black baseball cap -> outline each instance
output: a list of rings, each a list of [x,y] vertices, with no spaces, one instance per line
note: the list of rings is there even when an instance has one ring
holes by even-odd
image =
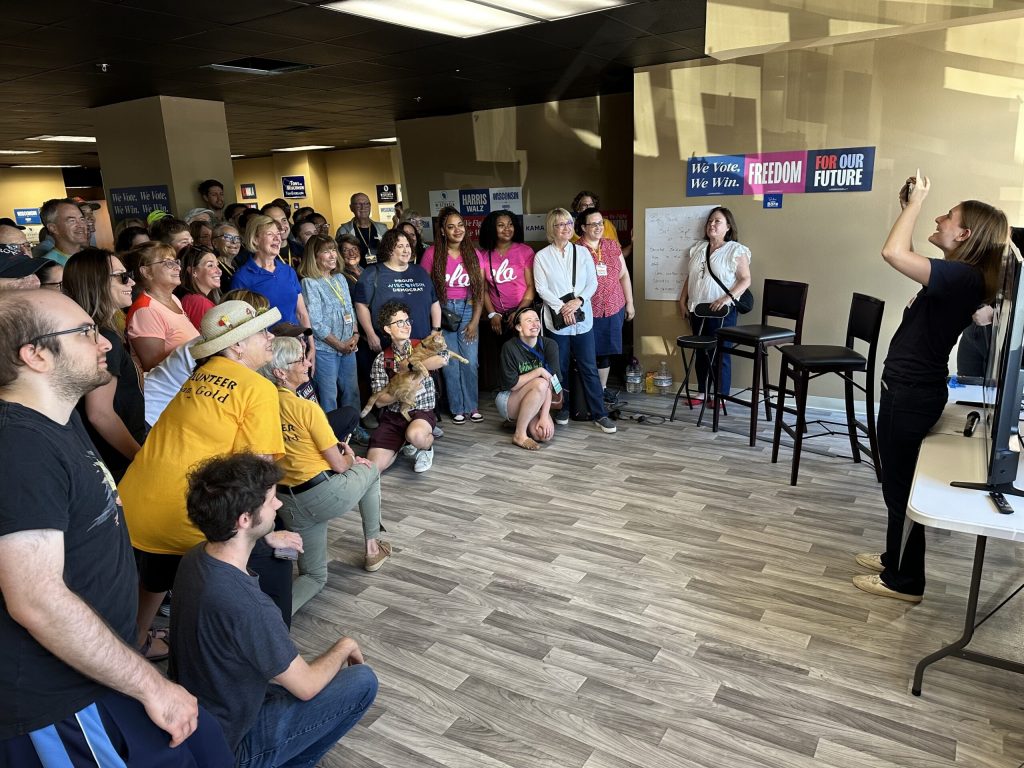
[[[19,253],[13,255],[0,251],[0,278],[16,279],[26,277],[36,273],[54,262],[44,258],[35,258]]]
[[[7,226],[19,229],[20,230],[25,230],[27,227],[17,224],[12,218],[4,217],[0,219],[0,226]]]

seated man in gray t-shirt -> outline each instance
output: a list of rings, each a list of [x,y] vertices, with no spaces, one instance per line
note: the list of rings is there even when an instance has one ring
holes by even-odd
[[[270,460],[251,454],[237,454],[211,458],[190,473],[187,500],[188,516],[208,540],[186,553],[178,569],[173,592],[169,676],[190,691],[219,721],[240,765],[260,755],[261,764],[316,763],[362,716],[375,699],[378,683],[354,639],[343,637],[325,653],[307,664],[290,639],[279,609],[259,588],[258,579],[245,569],[254,544],[273,529],[279,502],[274,491],[282,473]]]

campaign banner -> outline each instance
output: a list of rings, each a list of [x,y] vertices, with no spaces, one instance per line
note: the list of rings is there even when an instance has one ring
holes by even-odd
[[[747,195],[771,192],[803,192],[805,183],[805,172],[807,165],[807,151],[800,152],[782,152],[747,155],[745,157],[743,193]]]
[[[744,155],[728,156],[690,157],[687,166],[687,196],[739,195],[743,193]]]
[[[459,207],[460,213],[464,216],[486,216],[490,211],[490,195],[488,189],[465,189],[459,191]]]
[[[506,210],[518,215],[523,215],[522,187],[505,187],[503,188],[493,188],[489,189],[489,203],[491,211]]]
[[[19,225],[37,225],[41,224],[40,212],[40,208],[14,208],[15,223]]]
[[[257,200],[256,184],[254,183],[242,183],[240,186],[242,200]]]
[[[436,217],[442,208],[449,206],[459,208],[459,190],[437,190],[429,192],[430,215]]]
[[[875,147],[860,147],[837,149],[808,151],[807,156],[808,171],[805,190],[807,193],[826,192],[868,191],[872,188]]]
[[[529,242],[543,243],[547,241],[545,226],[547,214],[525,214],[523,217],[524,241]]]
[[[296,198],[306,198],[306,184],[304,175],[294,175],[292,176],[282,176],[282,186],[283,196],[285,199]]]
[[[766,194],[871,191],[876,147],[851,148],[804,150],[799,151],[692,157],[687,162],[686,196],[693,197],[728,195],[762,195]]]
[[[169,211],[169,193],[167,185],[150,185],[127,188],[115,188],[110,190],[110,204],[109,209],[112,217],[115,222],[128,218],[140,218],[145,220],[149,213],[156,210]]]

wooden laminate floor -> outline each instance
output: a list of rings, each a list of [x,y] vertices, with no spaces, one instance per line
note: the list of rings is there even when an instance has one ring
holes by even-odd
[[[385,524],[397,554],[375,575],[361,571],[360,526],[355,511],[332,524],[330,578],[327,588],[295,617],[292,634],[305,653],[318,653],[343,633],[357,638],[381,682],[377,701],[365,718],[321,763],[327,767],[664,768],[669,766],[1018,767],[1024,760],[1024,677],[948,658],[928,670],[921,699],[909,694],[910,679],[918,659],[959,635],[975,540],[929,530],[927,598],[917,606],[861,593],[852,587],[853,553],[880,549],[886,518],[872,469],[829,454],[849,451],[839,438],[817,443],[802,461],[800,486],[788,486],[789,454],[772,466],[769,440],[749,449],[745,436],[747,412],[735,407],[717,435],[686,411],[672,425],[622,420],[618,434],[608,437],[587,422],[559,428],[554,444],[534,454],[513,447],[488,400],[483,425],[445,423],[432,471],[418,476],[402,458],[383,480]],[[990,541],[983,605],[996,603],[1021,575],[1022,549],[1003,541]],[[1024,642],[1019,611],[1012,602],[1008,612],[979,630],[974,647],[1019,655]],[[668,401],[651,396],[636,406],[667,414]]]

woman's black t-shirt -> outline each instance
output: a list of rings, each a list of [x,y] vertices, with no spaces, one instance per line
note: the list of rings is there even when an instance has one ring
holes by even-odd
[[[948,374],[948,361],[950,353],[959,336],[971,322],[974,311],[985,299],[984,279],[979,269],[961,262],[932,259],[929,284],[921,289],[904,310],[901,322],[891,341],[883,372],[883,378],[888,381],[911,384],[942,383]]]

